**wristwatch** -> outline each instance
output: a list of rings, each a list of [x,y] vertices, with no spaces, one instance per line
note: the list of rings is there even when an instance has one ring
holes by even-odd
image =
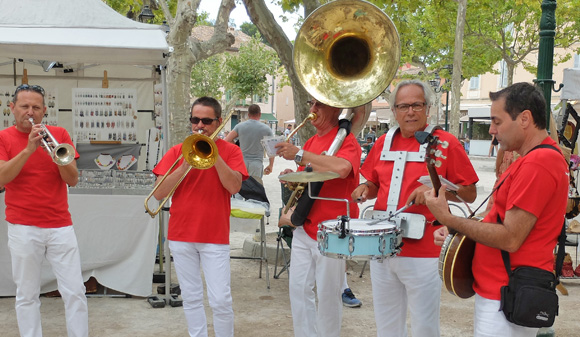
[[[295,156],[294,160],[299,166],[302,161],[303,156],[304,152],[304,150],[302,149],[300,149]]]

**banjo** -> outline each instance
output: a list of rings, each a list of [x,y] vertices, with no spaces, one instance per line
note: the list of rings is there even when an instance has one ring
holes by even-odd
[[[471,268],[475,247],[475,242],[461,233],[450,230],[449,234],[446,238],[442,246],[439,258],[439,274],[446,289],[452,294],[461,298],[468,298],[474,295],[473,284],[474,279]],[[439,141],[438,137],[426,132],[418,132],[414,135],[421,145],[426,142],[427,146],[425,161],[435,193],[437,194],[441,186],[440,179],[435,168],[441,163],[436,160],[440,155],[440,151],[436,146],[441,145],[444,149],[448,144]]]

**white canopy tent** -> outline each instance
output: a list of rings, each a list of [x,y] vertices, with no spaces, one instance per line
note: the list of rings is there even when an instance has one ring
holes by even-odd
[[[169,49],[163,32],[158,25],[143,24],[124,17],[99,0],[18,0],[0,0],[0,57],[42,60],[52,60],[62,62],[76,62],[107,64],[158,65],[165,64],[165,56]]]

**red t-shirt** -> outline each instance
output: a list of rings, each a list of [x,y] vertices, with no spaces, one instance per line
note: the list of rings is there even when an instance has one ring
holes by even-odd
[[[515,206],[533,214],[537,217],[537,221],[529,234],[517,252],[510,254],[510,262],[512,269],[521,266],[531,266],[553,271],[553,250],[556,244],[557,238],[562,229],[568,196],[569,172],[567,164],[560,153],[548,148],[541,148],[531,151],[511,164],[498,181],[503,183],[494,193],[494,203],[492,208],[481,224],[498,222],[497,218],[498,213],[503,222],[506,211],[511,209]],[[500,300],[500,288],[508,283],[508,276],[501,255],[501,250],[493,248],[477,243],[472,268],[475,280],[473,289],[482,297],[494,300]],[[552,139],[548,137],[542,143],[558,147]]]
[[[349,200],[352,192],[358,184],[359,180],[359,171],[361,152],[361,148],[353,134],[349,134],[344,140],[342,145],[335,155],[336,157],[343,158],[349,161],[352,166],[352,170],[345,179],[334,179],[325,181],[318,197],[323,197],[339,199],[345,198]],[[318,225],[322,222],[328,220],[335,220],[339,216],[346,215],[346,202],[331,201],[325,200],[315,200],[309,214],[304,223],[304,229],[309,236],[315,240],[318,229]],[[320,154],[329,149],[339,129],[338,126],[323,136],[316,135],[307,140],[303,147],[305,151],[312,152],[316,154]],[[358,205],[355,203],[350,203],[350,218],[358,218]],[[305,169],[302,166],[300,170]]]
[[[231,194],[222,186],[215,166],[208,169],[192,169],[177,188],[172,198],[167,239],[175,241],[222,244],[229,244],[230,218],[231,206],[230,202]],[[217,138],[216,143],[220,156],[232,170],[240,172],[243,180],[247,179],[248,175],[240,148],[228,142]],[[181,154],[182,145],[180,144],[171,148],[153,170],[156,175],[164,175],[175,161]],[[182,164],[183,159],[175,166],[177,167]]]
[[[13,224],[28,225],[44,228],[58,228],[72,225],[72,220],[69,211],[67,185],[61,177],[57,165],[43,148],[39,146],[26,162],[17,177],[5,186],[6,221]],[[16,156],[27,146],[29,134],[18,131],[14,125],[0,132],[0,160],[8,161]],[[53,126],[46,126],[59,143],[67,143],[72,145],[72,141],[65,128]],[[75,159],[80,158],[75,149]]]
[[[436,169],[438,174],[457,185],[469,185],[474,184],[479,180],[463,147],[457,139],[449,133],[441,130],[437,130],[433,133],[442,141],[446,141],[450,144],[447,149],[438,148],[447,159],[439,159],[441,166]],[[378,139],[367,156],[361,169],[361,173],[366,179],[380,187],[374,207],[375,210],[386,211],[394,162],[379,160],[386,137],[385,134]],[[438,257],[440,253],[440,248],[434,244],[433,233],[437,228],[431,225],[434,218],[425,205],[413,205],[404,212],[406,212],[425,215],[427,221],[424,234],[422,239],[413,239],[403,238],[404,245],[399,255],[407,257]],[[410,194],[422,184],[417,181],[422,176],[429,175],[425,162],[406,162],[397,209],[403,208]],[[397,151],[418,152],[420,145],[414,137],[404,138],[398,130],[392,140],[391,151]]]

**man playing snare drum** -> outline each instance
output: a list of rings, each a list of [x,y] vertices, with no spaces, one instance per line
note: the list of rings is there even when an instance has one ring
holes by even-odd
[[[306,191],[299,201],[292,219],[293,226],[299,226],[294,230],[293,235],[289,276],[290,298],[295,336],[309,336],[336,337],[340,335],[342,312],[342,285],[345,275],[345,260],[326,257],[319,252],[316,241],[318,224],[324,221],[335,219],[339,216],[346,215],[346,203],[324,200],[315,200],[309,212],[302,212],[302,199],[308,196]],[[340,148],[334,156],[320,155],[329,149],[338,132],[340,109],[328,106],[311,99],[309,112],[318,114],[312,124],[318,132],[307,141],[301,149],[287,142],[276,144],[278,155],[288,160],[295,160],[302,171],[305,165],[310,165],[314,172],[332,171],[339,174],[339,178],[325,181],[319,194],[320,197],[346,199],[359,180],[359,171],[361,148],[353,134],[346,136]],[[354,203],[350,203],[350,217],[358,217],[358,206]],[[316,310],[315,287],[318,303],[318,310]],[[287,169],[283,175],[292,171]]]
[[[383,261],[371,261],[371,276],[375,317],[378,336],[407,336],[406,314],[408,304],[411,315],[411,326],[412,336],[440,336],[439,317],[441,282],[438,273],[438,257],[441,249],[433,243],[433,233],[437,228],[433,223],[434,218],[425,205],[424,192],[430,188],[418,182],[419,177],[429,175],[424,159],[425,150],[414,137],[416,131],[430,131],[427,120],[434,95],[430,87],[421,81],[410,80],[399,83],[390,96],[390,103],[399,127],[391,129],[388,133],[378,138],[367,156],[360,172],[367,180],[352,191],[352,198],[361,202],[376,198],[374,210],[393,212],[413,202],[414,204],[404,212],[424,215],[426,220],[416,221],[408,226],[424,226],[422,238],[407,238],[403,233],[403,245],[399,254]],[[475,184],[478,178],[461,144],[453,135],[438,129],[432,133],[441,140],[449,143],[448,147],[442,150],[440,158],[441,166],[437,168],[437,173],[458,186],[457,195],[445,192],[447,200],[458,201],[473,202],[476,197]],[[422,148],[423,156],[419,155]]]

